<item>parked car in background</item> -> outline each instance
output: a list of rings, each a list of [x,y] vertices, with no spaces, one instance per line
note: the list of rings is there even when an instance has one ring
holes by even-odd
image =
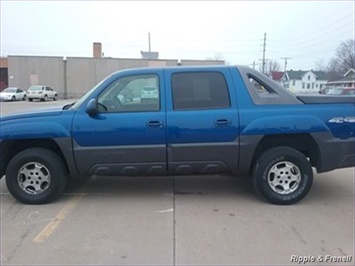
[[[330,88],[326,93],[328,95],[355,95],[355,88],[353,87],[332,87],[334,88]]]
[[[324,87],[319,90],[319,94],[327,94],[327,92],[331,89],[335,87],[326,86]]]
[[[50,87],[49,86],[35,85],[33,86],[31,86],[27,91],[27,97],[29,101],[33,101],[34,99],[38,99],[42,101],[46,101],[50,99],[53,99],[55,102],[58,98],[58,96],[57,92]]]
[[[147,86],[142,89],[141,96],[141,102],[144,103],[158,102],[158,89],[156,87],[152,86]]]
[[[1,92],[0,93],[0,100],[5,101],[25,100],[26,100],[26,92],[19,88],[14,87],[10,87],[5,89]]]

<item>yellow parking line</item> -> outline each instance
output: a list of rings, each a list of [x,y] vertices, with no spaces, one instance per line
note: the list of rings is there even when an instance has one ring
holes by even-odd
[[[49,222],[42,230],[33,240],[33,242],[38,243],[43,243],[55,230],[60,224],[68,215],[83,198],[86,194],[81,194],[74,197],[58,212],[53,221]]]

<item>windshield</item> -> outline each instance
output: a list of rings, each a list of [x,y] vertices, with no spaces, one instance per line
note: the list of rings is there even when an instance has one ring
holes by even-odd
[[[71,106],[67,109],[74,109],[79,108],[82,104],[84,102],[93,94],[95,90],[109,78],[111,77],[111,75],[105,78],[90,90],[81,98],[77,101]]]
[[[42,89],[42,87],[40,86],[32,86],[27,90],[32,91],[41,91]]]
[[[142,90],[147,91],[153,91],[157,90],[157,88],[153,87],[146,87]]]
[[[9,92],[13,93],[16,92],[17,89],[15,88],[6,88],[6,89],[2,91],[4,92]]]

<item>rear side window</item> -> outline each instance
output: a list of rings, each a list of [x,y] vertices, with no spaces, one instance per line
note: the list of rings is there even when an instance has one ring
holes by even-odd
[[[217,72],[191,72],[189,73],[177,73],[172,75],[172,83],[173,105],[174,110],[184,110],[224,108],[230,107],[230,99],[227,84],[223,75]]]

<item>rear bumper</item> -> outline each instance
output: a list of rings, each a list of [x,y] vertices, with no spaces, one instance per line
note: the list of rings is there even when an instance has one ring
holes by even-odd
[[[30,99],[44,99],[44,95],[27,95],[27,98]]]
[[[319,159],[317,163],[317,172],[320,173],[329,171],[341,168],[354,167],[355,165],[355,137],[350,138],[343,140],[338,138],[334,138],[331,134],[317,133],[314,137],[318,144],[319,150]]]

